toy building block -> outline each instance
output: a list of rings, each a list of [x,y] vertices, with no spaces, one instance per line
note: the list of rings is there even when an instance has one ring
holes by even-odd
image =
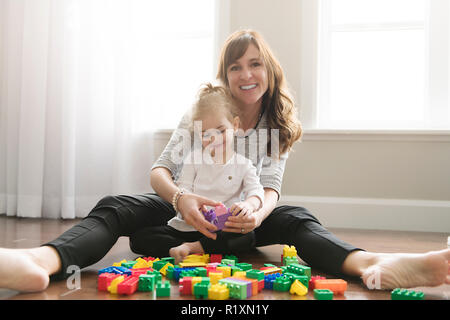
[[[235,265],[244,271],[247,271],[252,269],[252,264],[241,262],[243,263],[236,263]]]
[[[204,262],[197,261],[195,262],[183,262],[179,263],[180,266],[184,268],[189,267],[205,267],[207,264]]]
[[[223,205],[216,206],[216,207],[205,212],[203,212],[203,214],[206,220],[211,223],[217,227],[216,231],[222,230],[225,226],[225,222],[227,221],[228,217],[232,215],[229,209],[228,209],[222,204]]]
[[[103,273],[98,276],[98,291],[108,291],[108,287],[109,287],[113,279],[117,278],[119,276],[118,274],[110,273]]]
[[[333,298],[333,293],[331,290],[325,289],[314,289],[314,295],[315,299],[320,300],[332,300]]]
[[[287,277],[292,281],[290,282],[294,282],[296,280],[300,281],[304,286],[308,288],[309,286],[309,277],[305,275],[301,275],[290,273],[285,273],[282,275]]]
[[[297,255],[297,251],[295,247],[294,246],[290,246],[286,245],[283,248],[283,257],[296,257]]]
[[[236,265],[239,262],[237,257],[234,255],[230,254],[226,254],[223,258],[225,259],[234,260],[235,262]]]
[[[224,274],[220,271],[215,271],[217,272],[210,272],[209,275],[210,281],[212,284],[216,284],[219,283],[219,280],[224,278],[223,275]]]
[[[273,285],[276,279],[277,278],[281,276],[280,272],[275,274],[270,274],[265,276],[264,279],[264,288],[267,289],[273,290]]]
[[[197,272],[197,276],[203,277],[207,277],[208,271],[207,273],[207,269],[204,267],[198,267],[194,270]]]
[[[408,290],[406,289],[397,288],[391,291],[391,300],[424,300],[425,296],[423,292],[419,291]]]
[[[130,269],[131,271],[131,276],[135,277],[139,277],[142,274],[147,274],[148,271],[152,271],[154,269],[150,268],[138,268],[134,269]]]
[[[124,259],[119,262],[117,262],[113,263],[112,267],[113,266],[119,267],[122,266],[122,263],[126,263],[127,261],[128,260]]]
[[[246,299],[248,290],[247,289],[247,283],[241,282],[243,281],[238,281],[238,279],[228,278],[224,278],[226,279],[221,279],[218,284],[224,284],[228,287],[229,291],[229,296],[230,298],[241,299]]]
[[[241,270],[242,271],[237,271],[233,272],[232,276],[235,277],[246,277],[246,272]]]
[[[265,275],[264,271],[253,269],[246,272],[246,277],[252,279],[263,280]]]
[[[208,299],[215,300],[224,300],[229,299],[229,291],[228,287],[224,284],[218,284],[218,283],[210,286],[208,292]]]
[[[165,275],[167,279],[172,280],[176,279],[175,278],[174,271],[174,266],[168,266],[166,270],[166,275]]]
[[[159,271],[162,275],[166,276],[167,274],[167,270],[169,267],[173,268],[173,265],[171,263],[167,262]]]
[[[235,264],[235,260],[231,259],[222,259],[221,262],[221,264],[232,266],[236,265]]]
[[[158,261],[160,261],[160,259],[158,258],[156,258],[152,260],[147,260],[149,267],[152,267],[153,269],[153,264]]]
[[[314,286],[317,289],[327,289],[331,290],[334,294],[344,294],[347,288],[347,283],[345,280],[339,279],[326,279],[322,280],[316,280]]]
[[[311,290],[315,289],[315,281],[318,280],[323,280],[327,278],[320,276],[312,276],[309,282],[309,289]]]
[[[123,267],[119,267],[113,266],[114,267],[109,267],[101,269],[98,272],[99,275],[103,273],[112,273],[127,276],[131,275],[131,271],[127,268]]]
[[[203,278],[201,277],[192,277],[191,280],[191,292],[193,292],[193,287],[194,287],[196,283],[198,283],[202,282]]]
[[[208,282],[198,282],[200,283],[196,283],[193,288],[193,293],[196,299],[204,298],[208,298],[208,293],[209,287],[212,285]]]
[[[132,267],[133,269],[148,268],[150,267],[149,263],[144,259],[140,258],[138,258],[135,260],[136,262]]]
[[[192,293],[192,286],[193,288],[192,281],[192,277],[185,277],[181,279],[180,278],[179,287],[179,291],[181,295],[191,295]]]
[[[285,291],[285,292],[289,291],[292,283],[289,278],[285,276],[281,276],[281,277],[276,278],[273,284],[273,290],[278,291]]]
[[[118,284],[117,289],[117,293],[119,294],[130,295],[137,291],[138,287],[139,279],[138,277],[131,277],[133,276],[126,278],[125,280]]]
[[[263,271],[264,275],[279,273],[281,273],[284,271],[280,268],[276,267],[263,267],[259,269],[262,271]]]
[[[287,270],[290,272],[301,275],[305,275],[309,277],[310,279],[311,275],[311,268],[307,266],[302,265],[297,263],[295,263],[288,266],[287,265]]]
[[[125,276],[121,275],[112,280],[110,286],[108,286],[108,291],[113,294],[117,294],[117,288],[118,284],[124,281],[125,280]]]
[[[173,265],[175,265],[175,258],[173,257],[164,257],[160,259],[163,261],[165,261],[172,264]]]
[[[291,257],[287,256],[289,257],[284,257],[283,260],[283,265],[287,266],[293,264],[298,264],[298,260],[296,256],[295,257]]]
[[[295,280],[292,284],[289,291],[290,291],[291,294],[295,294],[301,296],[305,296],[308,292],[308,288],[303,285],[299,280]]]
[[[153,269],[158,270],[158,271],[168,263],[168,262],[162,260],[158,260],[158,261],[153,262]]]
[[[231,276],[231,267],[227,266],[220,266],[216,267],[216,270],[221,272],[223,273],[223,277],[226,278]]]
[[[169,281],[161,281],[156,284],[156,296],[159,297],[170,297],[171,286]]]
[[[148,292],[154,290],[154,288],[156,281],[156,276],[153,274],[143,274],[145,275],[140,275],[138,279],[139,279],[138,284],[138,291]]]
[[[211,254],[210,258],[210,262],[213,263],[220,263],[222,259],[222,255],[220,254]]]

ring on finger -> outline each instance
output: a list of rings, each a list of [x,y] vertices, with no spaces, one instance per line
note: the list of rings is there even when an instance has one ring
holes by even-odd
[[[241,228],[241,233],[244,233],[245,231],[245,229],[243,228]]]

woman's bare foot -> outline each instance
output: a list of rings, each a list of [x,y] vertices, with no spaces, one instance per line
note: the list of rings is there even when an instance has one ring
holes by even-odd
[[[5,288],[25,292],[33,292],[45,290],[49,284],[49,275],[58,271],[60,267],[59,255],[52,247],[43,247],[28,249],[8,249],[0,248],[0,288]]]
[[[199,253],[203,254],[204,252],[200,242],[196,241],[197,242],[186,242],[180,245],[181,246],[174,247],[169,250],[169,253],[171,257],[175,258],[175,264],[177,264],[181,262],[190,254]]]
[[[450,249],[438,251],[433,251],[421,254],[378,254],[374,264],[364,270],[361,277],[363,281],[369,289],[380,289],[409,288],[428,286],[438,286],[446,283],[450,285]]]

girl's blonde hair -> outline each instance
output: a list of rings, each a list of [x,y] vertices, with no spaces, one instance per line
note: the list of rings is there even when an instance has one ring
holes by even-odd
[[[191,128],[192,130],[194,121],[201,119],[205,114],[220,114],[224,116],[233,124],[233,120],[237,115],[237,111],[232,99],[227,89],[221,86],[215,86],[211,83],[207,83],[202,86],[199,91],[197,95],[197,99],[193,106],[191,116]]]
[[[225,43],[221,53],[217,76],[224,86],[229,87],[227,73],[229,66],[244,55],[250,44],[253,44],[259,51],[262,59],[267,70],[268,82],[268,89],[263,97],[263,106],[267,113],[267,118],[269,129],[279,129],[279,153],[280,155],[291,150],[294,143],[301,138],[302,132],[302,127],[297,115],[297,110],[292,97],[288,89],[282,68],[280,64],[260,34],[252,30],[242,30],[234,33],[229,36]],[[271,151],[269,139],[267,150]]]

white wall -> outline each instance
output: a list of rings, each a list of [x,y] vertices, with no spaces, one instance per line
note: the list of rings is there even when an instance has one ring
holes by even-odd
[[[450,232],[450,136],[443,133],[432,134],[424,133],[392,133],[380,132],[372,134],[365,132],[356,133],[310,132],[306,130],[303,141],[296,144],[287,164],[280,203],[304,206],[311,210],[325,226],[370,229],[402,230]],[[223,19],[220,24],[224,30],[219,31],[223,40],[225,34],[243,28],[252,28],[261,32],[281,62],[291,88],[297,101],[308,102],[302,95],[301,89],[306,90],[315,84],[309,83],[302,70],[311,66],[302,65],[302,40],[310,45],[309,30],[305,30],[302,21],[308,18],[309,12],[302,12],[301,0],[231,0],[221,10],[230,10],[219,14]],[[167,132],[157,136],[158,142],[155,151],[161,150],[169,136]],[[307,122],[311,112],[308,106],[300,105],[301,120]]]

